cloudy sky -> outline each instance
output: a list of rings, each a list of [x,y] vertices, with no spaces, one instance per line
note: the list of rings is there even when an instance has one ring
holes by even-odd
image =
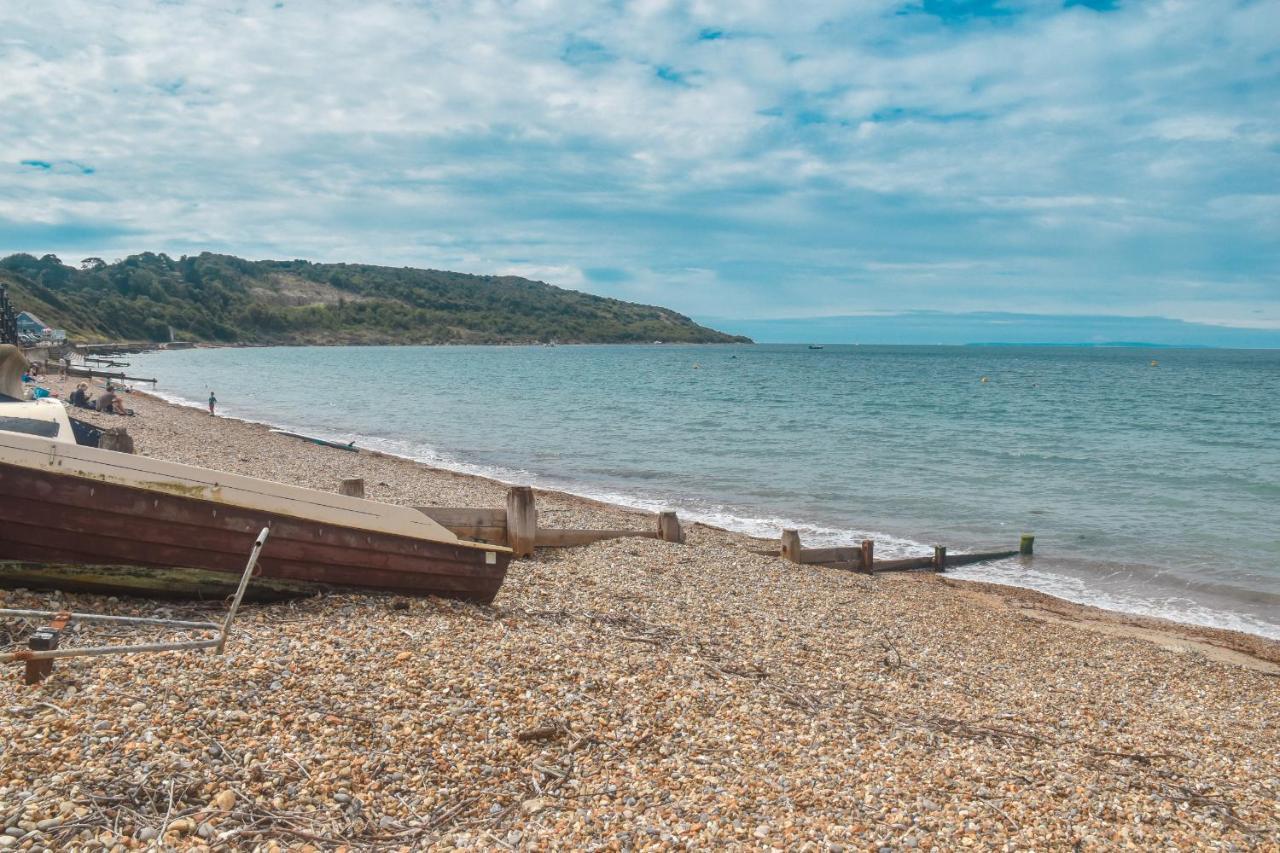
[[[1216,0],[825,2],[428,2],[8,0],[0,5],[0,250],[115,258],[143,250],[376,263],[519,274],[601,294],[668,305],[700,318],[795,318],[909,311],[1150,316],[1263,329],[1280,329],[1280,3]]]

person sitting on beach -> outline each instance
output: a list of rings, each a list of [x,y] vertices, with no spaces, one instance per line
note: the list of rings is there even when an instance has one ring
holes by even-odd
[[[69,398],[69,402],[72,406],[90,409],[95,407],[89,395],[87,382],[81,382],[71,394]]]
[[[109,385],[104,394],[98,398],[96,407],[99,412],[117,414],[126,414],[123,403],[112,387]]]

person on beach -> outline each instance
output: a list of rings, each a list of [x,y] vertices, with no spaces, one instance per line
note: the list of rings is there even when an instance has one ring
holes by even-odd
[[[125,407],[123,398],[117,392],[115,388],[109,388],[106,394],[99,398],[98,403],[98,410],[101,412],[125,416],[134,415],[133,410]]]
[[[99,412],[106,413],[114,413],[123,414],[123,405],[120,401],[112,386],[108,385],[106,391],[98,399],[96,403],[96,407]]]
[[[70,395],[69,402],[72,406],[82,408],[90,409],[95,407],[89,396],[87,383],[81,381]]]
[[[213,391],[211,391],[208,401],[209,412],[211,416],[216,416],[215,408],[217,403],[216,397]]]

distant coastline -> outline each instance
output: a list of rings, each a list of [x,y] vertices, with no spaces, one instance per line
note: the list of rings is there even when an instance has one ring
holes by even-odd
[[[46,328],[64,330],[70,340],[186,341],[224,344],[307,345],[646,343],[749,343],[751,338],[706,327],[673,310],[574,291],[516,276],[476,275],[449,271],[296,260],[250,260],[207,252],[179,258],[147,252],[109,264],[98,258],[86,258],[75,268],[54,255],[14,254],[0,260],[0,284],[7,288],[12,305]]]
[[[1183,344],[1172,344],[1145,342],[1115,341],[1100,342],[972,342],[963,345],[971,347],[1033,347],[1056,348],[1122,348],[1145,349],[1235,349],[1230,347],[1211,345]]]

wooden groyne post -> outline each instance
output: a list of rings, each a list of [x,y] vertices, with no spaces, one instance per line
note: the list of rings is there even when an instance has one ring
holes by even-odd
[[[800,537],[798,531],[793,529],[783,529],[781,537],[781,558],[797,564],[802,562],[801,557],[802,546]]]
[[[673,511],[661,511],[658,516],[657,528],[658,538],[663,541],[679,543],[685,543],[685,537],[677,513]]]
[[[531,556],[536,545],[538,532],[537,513],[532,488],[527,486],[516,486],[508,490],[506,505],[508,547],[512,549],[514,556],[518,558]]]
[[[1019,553],[1022,555],[1033,555],[1034,535],[1030,534],[1022,534],[1020,541]]]

